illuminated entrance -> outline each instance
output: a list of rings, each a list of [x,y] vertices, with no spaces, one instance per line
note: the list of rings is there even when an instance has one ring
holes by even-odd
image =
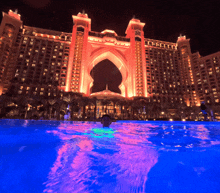
[[[90,59],[90,61],[88,64],[87,69],[85,69],[85,75],[87,78],[83,80],[82,84],[83,84],[83,91],[89,95],[92,93],[91,91],[94,85],[92,84],[95,83],[91,73],[92,72],[94,71],[91,71],[97,67],[95,66],[103,62],[106,62],[115,66],[118,70],[116,71],[117,73],[120,72],[121,79],[121,83],[118,86],[118,94],[119,92],[122,96],[126,97],[127,93],[128,69],[126,65],[126,62],[122,54],[117,53],[117,50],[113,49],[110,51],[105,51],[110,49],[105,48],[101,49],[98,49],[97,51],[93,52],[93,54]],[[104,85],[104,90],[106,85]],[[84,91],[86,90],[87,92]]]
[[[136,19],[131,19],[126,30],[126,37],[118,36],[115,31],[107,29],[101,32],[95,32],[91,31],[91,20],[86,13],[79,13],[77,16],[73,16],[74,23],[72,33],[72,40],[70,46],[70,50],[66,82],[65,91],[79,92],[89,96],[94,92],[98,92],[100,90],[105,89],[106,84],[109,83],[109,89],[117,93],[122,97],[147,96],[147,81],[145,51],[145,45],[143,28],[145,24]],[[114,65],[118,70],[121,76],[121,80],[116,90],[112,89],[112,84],[106,80],[102,81],[105,82],[98,91],[95,89],[97,84],[96,80],[93,79],[93,75],[91,73],[103,60]]]

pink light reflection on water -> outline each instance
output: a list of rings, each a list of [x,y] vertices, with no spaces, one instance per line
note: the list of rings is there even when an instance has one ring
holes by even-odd
[[[154,128],[155,126],[150,124],[146,124],[143,129],[140,130],[140,127],[137,131],[137,125],[128,125],[127,127],[119,128],[116,137],[119,139],[117,144],[120,148],[119,152],[113,155],[111,161],[119,165],[120,166],[120,170],[125,172],[118,172],[117,177],[117,186],[115,189],[116,192],[124,191],[125,192],[130,192],[137,187],[141,188],[144,192],[144,185],[147,180],[147,176],[150,170],[158,161],[158,154],[156,150],[148,146],[143,146],[143,143],[147,144],[151,144],[151,142],[147,140],[149,131],[150,128]]]
[[[64,143],[58,151],[57,158],[48,176],[48,181],[45,183],[46,187],[44,192],[91,192],[91,185],[98,185],[101,192],[132,192],[132,190],[144,190],[144,186],[147,179],[147,176],[150,170],[158,161],[158,154],[156,150],[143,144],[149,144],[147,132],[148,127],[145,128],[146,132],[137,132],[137,125],[124,125],[121,127],[114,125],[111,127],[116,131],[113,138],[107,140],[113,140],[114,144],[110,146],[103,147],[103,143],[100,144],[100,140],[95,139],[88,135],[72,135],[71,130],[87,133],[88,131],[92,131],[92,127],[98,128],[96,124],[83,124],[76,127],[60,125],[59,130],[49,131],[56,135],[57,135],[62,139]],[[95,147],[107,149],[112,148],[116,150],[113,154],[105,153],[101,153],[93,148]],[[104,174],[109,174],[109,176],[116,176],[115,182],[103,182]],[[98,169],[93,168],[97,166],[104,166],[105,170],[102,175]],[[95,166],[94,159],[99,160]]]
[[[87,187],[83,183],[91,176],[89,168],[91,164],[88,156],[87,151],[92,151],[93,147],[92,140],[90,140],[85,136],[81,135],[77,135],[71,134],[71,130],[73,130],[73,126],[72,128],[70,124],[67,128],[67,124],[61,124],[57,130],[48,131],[48,133],[52,133],[59,136],[64,143],[58,151],[57,158],[48,176],[48,181],[44,184],[46,184],[46,188],[44,192],[85,192],[85,193],[90,191],[86,191]],[[74,130],[84,132],[88,128],[84,126],[79,127],[74,127]]]

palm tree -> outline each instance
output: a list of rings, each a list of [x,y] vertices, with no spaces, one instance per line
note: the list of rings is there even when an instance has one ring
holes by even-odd
[[[185,119],[187,114],[187,107],[186,103],[182,102],[177,102],[179,103],[175,103],[175,105],[177,109],[177,116],[178,116],[180,120]]]
[[[115,97],[109,100],[111,100],[112,101],[114,110],[114,114],[116,114],[116,105],[120,100],[120,99]]]
[[[20,83],[18,79],[19,78],[14,77],[16,78],[11,79],[10,82],[10,86],[6,93],[5,94],[9,97],[16,97],[18,93],[19,87],[19,83]]]
[[[92,100],[91,101],[94,105],[94,120],[96,120],[97,104],[97,99],[98,98],[94,97],[90,99]]]
[[[121,118],[124,119],[124,115],[126,110],[127,110],[127,100],[123,98],[124,99],[119,99],[117,103],[120,107],[121,111]]]
[[[46,96],[40,98],[40,100],[41,106],[40,104],[39,110],[41,114],[40,116],[44,118],[47,118],[48,113],[49,109],[48,98],[47,96],[45,97]]]
[[[66,108],[65,113],[66,115],[66,111],[69,106],[70,108],[70,106],[74,100],[73,95],[72,97],[71,92],[68,92],[64,93],[63,99],[65,105],[66,103]]]
[[[129,99],[126,99],[125,109],[126,113],[126,118],[128,119],[132,119],[133,118],[132,115],[132,108],[133,100]]]
[[[49,109],[49,119],[51,119],[51,116],[53,108],[57,100],[57,99],[53,97],[49,97],[48,99]]]
[[[74,112],[78,112],[80,107],[79,106],[80,100],[81,102],[82,94],[74,92],[65,92],[63,96],[63,107],[65,103],[67,108],[68,105],[71,108],[69,109],[71,112],[71,118],[73,118],[73,114]],[[65,111],[66,113],[66,108]]]
[[[18,109],[19,113],[18,113],[20,118],[25,118],[27,106],[27,96],[25,95],[19,95],[17,98],[16,102]]]
[[[216,115],[220,115],[220,103],[216,103],[216,104],[212,106],[213,114],[214,114],[214,118],[216,118]]]
[[[102,102],[100,103],[104,106],[104,110],[106,114],[107,113],[108,105],[112,104],[111,103],[110,99],[104,99],[100,101]]]
[[[169,114],[168,108],[169,109],[170,108],[170,104],[168,103],[167,98],[166,100],[161,102],[160,106],[161,110],[161,114],[163,112],[164,117],[162,117],[167,119],[169,117],[168,113]]]
[[[86,107],[89,103],[90,102],[90,98],[83,96],[82,96],[80,100],[80,107],[83,107],[83,112],[82,119],[85,120],[86,112]]]
[[[147,109],[147,115],[148,113],[148,106],[149,108],[148,99],[145,97],[135,97],[132,104],[133,114],[134,116],[135,112],[138,116],[137,116],[139,120],[140,118],[140,113],[143,114],[145,108],[146,111]]]
[[[7,94],[2,94],[0,97],[0,105],[1,113],[1,117],[5,117],[9,110],[8,107],[9,103],[13,102],[12,101],[12,98],[6,95]]]
[[[138,111],[140,106],[138,101],[134,99],[131,105],[132,111],[132,119],[136,119],[137,118],[136,114],[138,114]]]

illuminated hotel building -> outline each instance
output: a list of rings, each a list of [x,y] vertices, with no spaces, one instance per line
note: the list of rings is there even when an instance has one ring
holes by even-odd
[[[189,41],[185,36],[180,36],[176,43],[169,42],[145,38],[143,29],[145,24],[136,18],[131,19],[126,30],[126,37],[118,36],[114,30],[105,30],[101,32],[97,32],[91,31],[91,20],[86,13],[78,13],[78,15],[73,17],[73,26],[72,33],[61,32],[33,27],[24,26],[19,14],[10,10],[8,13],[3,13],[3,19],[0,28],[0,83],[2,88],[2,92],[5,93],[9,87],[13,78],[17,77],[20,88],[18,94],[25,93],[45,95],[53,95],[52,88],[47,86],[58,84],[59,90],[84,93],[86,96],[95,95],[91,91],[94,81],[90,74],[93,68],[102,61],[107,60],[111,62],[117,67],[121,74],[122,80],[119,86],[121,93],[115,93],[116,98],[119,95],[126,98],[138,96],[143,97],[151,97],[158,102],[163,103],[180,103],[184,101],[189,106],[199,105],[202,100],[212,103],[219,103],[220,81],[219,76],[220,58],[220,52],[208,56],[202,57],[197,53],[192,54]],[[110,95],[114,95],[114,92],[104,92]]]
[[[205,101],[208,103],[216,104],[215,103],[219,104],[220,100],[220,52],[219,52],[203,57],[202,58],[198,52],[193,54],[192,53],[193,68],[195,80],[196,89],[198,96],[201,101]]]

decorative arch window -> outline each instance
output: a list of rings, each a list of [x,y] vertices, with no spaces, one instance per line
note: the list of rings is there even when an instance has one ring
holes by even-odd
[[[78,28],[77,26],[77,31],[79,31],[84,32],[84,28],[80,26]]]
[[[135,41],[141,41],[141,38],[139,37],[135,37]]]

